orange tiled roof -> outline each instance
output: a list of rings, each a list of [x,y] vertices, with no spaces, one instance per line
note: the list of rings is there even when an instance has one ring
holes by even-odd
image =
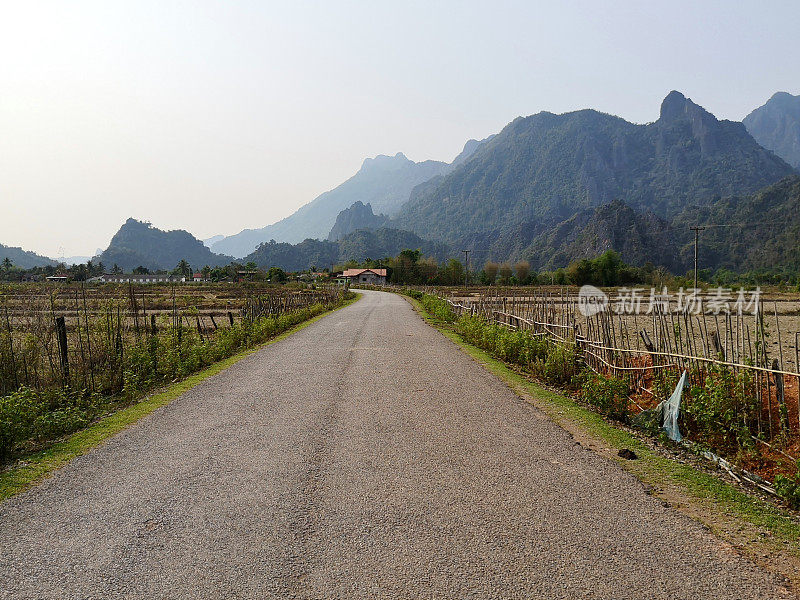
[[[378,276],[386,277],[387,273],[385,268],[381,269],[348,269],[343,272],[342,277],[356,277],[366,272],[371,272]]]

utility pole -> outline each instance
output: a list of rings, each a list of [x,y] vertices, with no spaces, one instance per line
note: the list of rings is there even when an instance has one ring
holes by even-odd
[[[462,251],[465,255],[465,289],[468,285],[469,263],[469,255],[471,251],[472,250],[462,250]]]
[[[703,226],[693,226],[688,229],[693,230],[695,235],[694,254],[694,289],[696,290],[698,287],[698,251],[699,231],[703,231],[707,228]]]

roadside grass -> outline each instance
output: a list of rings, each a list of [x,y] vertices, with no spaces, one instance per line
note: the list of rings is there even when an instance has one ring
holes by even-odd
[[[44,450],[21,457],[0,473],[0,502],[18,494],[35,485],[74,458],[85,454],[105,441],[159,408],[168,404],[181,395],[211,377],[223,371],[241,360],[265,347],[278,342],[309,326],[332,312],[350,305],[360,299],[362,295],[358,295],[339,306],[324,312],[295,326],[260,345],[250,348],[218,362],[171,385],[159,392],[148,396],[137,403],[130,405],[102,418],[86,428],[69,436]]]
[[[417,299],[404,296],[427,321],[493,374],[505,382],[517,394],[546,413],[552,420],[578,437],[587,436],[601,447],[593,449],[613,460],[648,487],[654,496],[667,500],[677,508],[736,546],[764,566],[770,568],[775,566],[764,560],[763,550],[790,554],[793,559],[791,568],[777,570],[792,580],[796,587],[800,582],[800,521],[793,513],[761,498],[747,493],[692,465],[663,456],[639,437],[611,423],[598,413],[563,395],[540,385],[508,365],[467,342],[449,325],[427,313]],[[635,461],[619,458],[617,451],[625,448],[633,450],[638,457]]]

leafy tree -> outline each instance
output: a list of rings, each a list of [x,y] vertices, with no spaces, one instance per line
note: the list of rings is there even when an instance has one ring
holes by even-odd
[[[174,274],[179,275],[186,277],[190,277],[192,276],[190,264],[184,259],[182,259],[178,264],[173,272]]]
[[[570,281],[575,285],[580,286],[596,282],[595,278],[594,265],[592,261],[587,259],[582,259],[569,265],[567,269],[567,274]]]
[[[269,281],[274,282],[282,283],[288,281],[288,276],[283,270],[278,267],[271,267],[266,274]]]
[[[80,264],[74,266],[71,272],[73,280],[78,281],[85,281],[88,277],[88,269],[86,264]]]
[[[134,274],[141,275],[145,275],[150,273],[149,269],[145,267],[140,265],[133,269],[132,273]]]

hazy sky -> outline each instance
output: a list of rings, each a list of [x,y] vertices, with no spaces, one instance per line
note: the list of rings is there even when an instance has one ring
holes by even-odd
[[[202,238],[272,223],[354,174],[365,157],[402,151],[412,160],[452,160],[467,139],[486,137],[517,116],[592,107],[641,123],[656,120],[661,99],[676,88],[720,117],[739,120],[778,90],[800,93],[800,1],[673,0],[669,2],[583,1],[331,2],[75,1],[0,1],[0,241],[53,256],[89,254],[106,245],[127,216],[144,219],[163,229],[183,228]]]

